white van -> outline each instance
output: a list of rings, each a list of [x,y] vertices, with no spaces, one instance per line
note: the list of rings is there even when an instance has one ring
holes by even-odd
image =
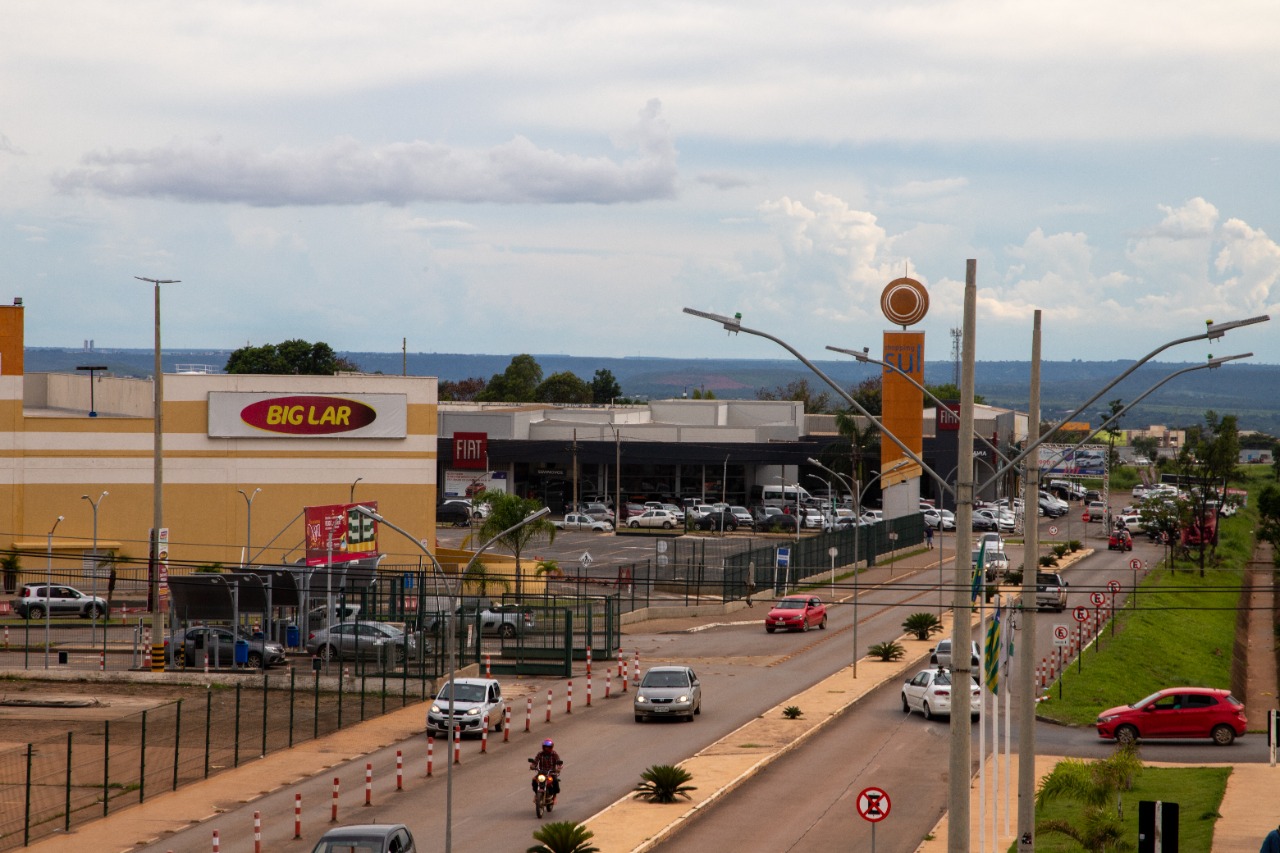
[[[802,506],[812,500],[810,493],[801,486],[764,485],[757,487],[760,491],[759,503],[765,506],[796,506],[798,502]]]

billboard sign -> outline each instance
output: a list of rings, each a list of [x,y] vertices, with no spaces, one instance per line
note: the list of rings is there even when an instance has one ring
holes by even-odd
[[[310,507],[304,508],[306,563],[309,567],[334,563],[376,558],[378,553],[377,542],[377,526],[374,520],[356,511],[355,507],[363,505],[377,512],[377,501],[360,504],[345,504]]]
[[[1037,448],[1038,464],[1042,474],[1054,475],[1103,477],[1106,473],[1107,447],[1103,445],[1086,445],[1078,448],[1073,445],[1041,445]]]
[[[448,498],[472,497],[485,491],[509,492],[506,471],[489,471],[477,472],[462,470],[446,470],[444,474],[444,490],[443,497]]]
[[[407,434],[407,397],[402,394],[350,394],[344,395],[231,392],[210,392],[208,404],[208,436],[223,438],[319,438],[330,437],[353,438],[404,438]]]
[[[487,433],[471,432],[457,432],[452,436],[453,458],[453,467],[468,469],[486,469],[488,465]]]

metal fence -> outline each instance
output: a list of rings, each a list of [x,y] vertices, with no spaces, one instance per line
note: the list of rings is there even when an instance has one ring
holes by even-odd
[[[290,674],[264,674],[241,684],[193,690],[191,696],[134,714],[107,720],[68,721],[69,731],[55,737],[0,752],[0,850],[15,849],[52,834],[72,829],[158,794],[299,743],[328,734],[362,720],[424,699],[430,692],[427,682],[389,676],[386,672],[354,674],[338,693],[322,691],[320,673]]]

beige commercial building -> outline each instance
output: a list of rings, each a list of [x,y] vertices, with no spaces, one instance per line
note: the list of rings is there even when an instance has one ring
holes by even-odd
[[[437,382],[435,378],[370,375],[282,376],[166,372],[163,384],[163,527],[168,529],[170,570],[179,574],[199,564],[239,565],[248,547],[256,564],[294,562],[305,557],[303,507],[376,501],[380,512],[435,549],[434,514],[437,492]],[[43,576],[50,543],[55,571],[89,567],[94,530],[93,501],[98,501],[97,534],[100,550],[113,550],[121,566],[145,569],[153,511],[154,457],[153,382],[87,373],[25,375],[23,367],[23,307],[17,299],[12,306],[0,306],[0,454],[5,488],[0,489],[0,549],[21,551],[24,579]],[[394,562],[417,562],[421,552],[396,533],[382,530],[379,547]]]

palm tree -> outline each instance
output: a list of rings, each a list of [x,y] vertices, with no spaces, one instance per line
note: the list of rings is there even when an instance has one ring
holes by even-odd
[[[545,824],[539,829],[533,832],[533,838],[540,843],[527,849],[526,853],[598,853],[599,848],[589,844],[590,839],[594,837],[594,833],[581,824],[571,821],[557,821]]]
[[[475,590],[480,598],[488,598],[489,589],[492,587],[505,593],[510,591],[510,582],[502,576],[491,573],[488,568],[482,560],[476,560],[466,571],[462,578],[463,584]]]
[[[879,432],[875,425],[868,421],[864,427],[862,423],[865,419],[849,410],[836,413],[835,421],[838,433],[850,442],[850,472],[856,488],[865,480],[866,460],[879,445]],[[836,466],[836,470],[843,470],[843,464]]]
[[[679,795],[690,800],[688,791],[696,790],[697,787],[685,784],[693,778],[691,773],[681,767],[672,765],[653,765],[640,774],[642,781],[634,788],[643,798],[655,803],[674,803]]]
[[[1125,746],[1107,759],[1089,762],[1069,758],[1059,763],[1052,774],[1045,778],[1036,796],[1037,807],[1051,800],[1063,797],[1083,803],[1082,819],[1069,821],[1053,820],[1037,823],[1037,831],[1062,834],[1072,838],[1089,853],[1109,853],[1128,850],[1132,847],[1124,841],[1123,792],[1131,789],[1133,777],[1143,769],[1135,747]],[[1115,813],[1110,810],[1113,797],[1115,801]]]
[[[511,552],[515,558],[515,591],[517,599],[523,599],[521,554],[530,543],[545,539],[549,544],[553,542],[557,531],[553,523],[544,517],[517,527],[526,517],[542,508],[538,501],[502,492],[486,491],[477,499],[489,505],[490,511],[478,529],[464,540],[464,547],[474,541],[484,542],[505,531],[509,531],[497,539],[496,544]]]

